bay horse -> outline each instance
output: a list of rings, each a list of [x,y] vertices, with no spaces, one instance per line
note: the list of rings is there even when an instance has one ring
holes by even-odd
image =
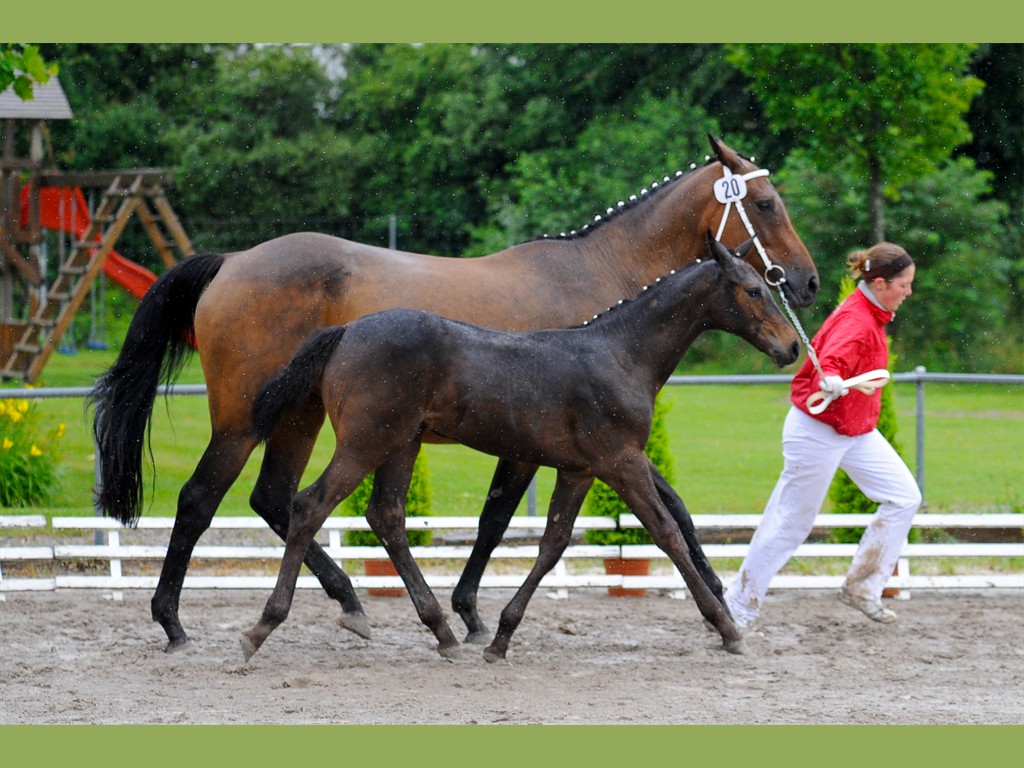
[[[699,334],[712,328],[736,334],[766,354],[780,367],[798,359],[799,337],[775,303],[767,284],[750,265],[721,245],[708,230],[706,247],[712,259],[670,273],[632,299],[577,328],[515,333],[484,328],[419,310],[394,309],[365,316],[349,324],[320,330],[306,342],[288,366],[265,386],[255,400],[252,419],[259,439],[268,438],[297,409],[312,398],[325,409],[336,436],[334,455],[318,479],[295,496],[277,583],[258,622],[240,638],[247,662],[288,614],[305,553],[330,513],[370,472],[376,472],[366,518],[401,575],[422,622],[435,634],[442,657],[456,656],[460,645],[412,556],[405,530],[405,499],[421,443],[427,434],[512,461],[556,468],[557,475],[536,562],[516,594],[502,612],[497,633],[483,655],[489,662],[501,659],[535,589],[565,551],[581,504],[596,477],[614,489],[679,569],[704,617],[720,632],[726,651],[744,653],[742,634],[695,568],[678,526],[659,496],[646,454],[656,396]]]
[[[522,243],[485,257],[454,259],[391,250],[315,233],[290,234],[236,253],[196,255],[164,273],[139,304],[116,362],[96,382],[90,398],[100,480],[96,503],[105,515],[132,526],[142,512],[144,483],[143,462],[148,426],[159,382],[171,382],[196,343],[207,387],[212,436],[196,468],[179,493],[175,522],[151,606],[153,619],[165,629],[168,653],[189,642],[178,615],[180,593],[193,549],[256,446],[250,411],[255,395],[317,328],[347,323],[363,315],[388,308],[416,308],[498,329],[525,330],[571,326],[703,251],[703,231],[719,226],[719,240],[738,245],[756,233],[766,256],[748,255],[755,267],[768,259],[786,274],[782,288],[793,305],[811,305],[820,286],[815,266],[764,170],[709,135],[714,159],[645,189],[576,232]],[[287,533],[289,507],[325,417],[321,406],[306,403],[267,441],[259,475],[249,504],[282,539]],[[475,606],[482,573],[538,467],[504,458],[498,465],[482,510],[478,537],[451,602],[467,626],[469,639],[488,636]],[[368,638],[370,626],[348,577],[315,541],[306,553],[306,564],[343,611],[338,624]],[[725,177],[747,176],[748,225],[715,196],[713,186]]]

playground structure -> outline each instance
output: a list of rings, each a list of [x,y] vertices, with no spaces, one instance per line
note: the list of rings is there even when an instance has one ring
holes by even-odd
[[[195,252],[164,191],[173,181],[171,170],[158,168],[83,172],[52,170],[55,163],[45,121],[71,118],[72,114],[58,80],[54,78],[36,89],[33,101],[22,101],[10,90],[0,93],[0,128],[2,132],[2,154],[0,158],[0,379],[21,379],[30,384],[36,380],[85,301],[100,272],[140,299],[156,278],[152,272],[115,252],[114,247],[134,214],[138,218],[167,268]],[[69,248],[61,250],[55,276],[49,283],[44,244],[47,230],[69,236]],[[17,157],[19,129],[28,131],[29,157]],[[90,212],[83,189],[103,190],[94,211]],[[20,320],[15,317],[16,295],[21,297]]]

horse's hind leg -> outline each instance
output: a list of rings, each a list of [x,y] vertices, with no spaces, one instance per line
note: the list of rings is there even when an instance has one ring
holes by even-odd
[[[255,441],[250,438],[214,435],[193,474],[180,490],[175,521],[156,590],[151,601],[152,618],[161,624],[168,638],[166,653],[178,650],[188,642],[189,638],[180,622],[178,614],[179,599],[193,550],[200,537],[207,529],[224,495],[237,477],[254,447]]]
[[[728,613],[728,607],[724,599],[722,584],[705,554],[689,513],[683,501],[651,462],[650,468],[659,496],[672,517],[678,525],[689,550],[691,559],[701,578]]]
[[[485,661],[492,662],[504,659],[512,636],[521,622],[529,601],[543,578],[556,564],[571,540],[572,529],[580,508],[593,481],[590,475],[570,475],[560,472],[557,477],[548,511],[546,528],[540,542],[538,557],[522,585],[501,613],[497,632],[492,642],[484,651]]]
[[[310,486],[296,495],[292,503],[284,553],[275,587],[267,602],[258,622],[239,639],[246,662],[256,653],[275,628],[287,618],[293,599],[297,580],[309,545],[335,506],[352,492],[367,472],[350,462],[340,461],[337,454],[322,475]]]
[[[423,624],[431,630],[438,641],[438,653],[445,658],[451,659],[458,656],[460,645],[449,625],[441,607],[412,556],[406,533],[405,516],[405,505],[412,473],[419,447],[419,440],[378,467],[375,473],[373,490],[366,514],[367,520],[384,547],[401,577]]]
[[[300,422],[290,422],[288,430],[278,430],[268,441],[259,477],[250,499],[251,506],[281,538],[286,540],[292,501],[316,440],[319,429],[323,422],[323,409],[311,407]],[[304,562],[323,587],[329,597],[339,602],[343,612],[338,621],[339,625],[368,640],[371,635],[370,626],[362,606],[348,576],[327,554],[316,541],[312,541],[305,554]]]
[[[537,466],[519,463],[502,459],[497,465],[481,515],[476,539],[459,581],[452,593],[451,602],[453,610],[461,616],[468,630],[464,643],[483,643],[490,636],[487,627],[480,618],[477,609],[477,597],[482,576],[493,551],[501,542],[508,525],[537,470]]]

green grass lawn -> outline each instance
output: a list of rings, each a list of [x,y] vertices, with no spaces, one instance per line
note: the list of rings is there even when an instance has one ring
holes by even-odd
[[[780,432],[788,405],[788,387],[780,385],[672,386],[666,392],[671,406],[666,419],[674,458],[675,486],[692,512],[760,513],[781,468]],[[926,389],[925,497],[929,511],[988,510],[1024,510],[1024,387],[959,384],[927,384]],[[210,428],[205,396],[181,396],[157,403],[152,431],[156,481],[146,492],[146,515],[174,515],[179,488],[188,479],[209,439]],[[63,484],[48,512],[61,515],[93,514],[91,497],[94,470],[90,428],[82,399],[42,399],[39,406],[46,427],[65,422]],[[478,515],[496,460],[463,447],[427,445],[434,515]],[[112,352],[82,351],[75,355],[53,355],[38,386],[88,386],[112,359]],[[909,465],[915,470],[915,393],[913,384],[893,384],[900,429],[897,437]],[[249,515],[248,497],[257,475],[260,454],[257,450],[221,505],[220,515]],[[309,484],[324,467],[332,450],[333,434],[322,434],[302,484]],[[543,515],[553,482],[553,471],[544,468],[538,476],[537,509]],[[202,383],[197,363],[181,378],[182,383]]]

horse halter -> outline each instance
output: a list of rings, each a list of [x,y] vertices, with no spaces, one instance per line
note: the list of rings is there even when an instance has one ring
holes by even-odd
[[[781,285],[786,282],[785,269],[780,265],[774,264],[769,258],[753,227],[742,203],[747,191],[746,182],[750,179],[769,176],[769,169],[757,169],[742,175],[733,174],[730,168],[723,163],[723,177],[715,182],[713,186],[716,200],[725,206],[715,239],[720,241],[732,206],[735,204],[736,209],[765,266],[765,282],[782,293]]]
[[[770,260],[751,223],[742,202],[747,193],[746,182],[750,179],[769,176],[769,169],[757,169],[741,175],[735,174],[722,162],[723,176],[714,182],[713,188],[716,200],[725,206],[716,236],[716,240],[721,240],[731,207],[735,204],[736,209],[765,266],[764,278],[767,284],[776,289],[784,307],[807,350],[809,357],[821,378],[825,377],[814,349],[798,318],[789,303],[782,286],[786,281],[785,270],[781,265],[775,264]]]

